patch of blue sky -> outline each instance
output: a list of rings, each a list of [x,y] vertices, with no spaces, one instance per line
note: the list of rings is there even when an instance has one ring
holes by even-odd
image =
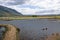
[[[17,7],[24,8],[26,8],[37,9],[35,8],[40,9],[45,9],[42,7],[31,5],[21,5]]]

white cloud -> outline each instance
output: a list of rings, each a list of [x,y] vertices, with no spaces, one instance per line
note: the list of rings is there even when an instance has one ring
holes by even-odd
[[[28,5],[33,5],[41,7],[43,7],[45,9],[41,12],[43,13],[37,13],[42,11],[40,10],[39,12],[38,10],[36,14],[60,14],[60,12],[59,11],[60,11],[59,8],[60,10],[60,2],[59,4],[60,0],[29,0],[31,1],[25,3]],[[51,12],[51,10],[55,10],[55,11]],[[46,12],[43,11],[47,10],[46,11]],[[59,10],[58,12],[57,10]],[[49,12],[48,13],[48,11],[49,11]]]
[[[31,0],[28,2],[26,2],[26,4],[31,5],[33,5],[46,8],[53,8],[51,9],[55,8],[58,8],[59,4],[58,2],[60,2],[60,0]]]
[[[23,7],[19,7],[19,6],[9,6],[9,8],[11,8],[17,10],[18,12],[21,12],[22,14],[24,14],[24,15],[35,15],[35,12],[39,11],[40,9],[37,9],[37,8],[36,9],[31,9],[31,8],[29,8],[29,7],[27,8],[26,6],[24,9]],[[8,7],[8,6],[7,6]]]
[[[9,7],[14,9],[17,10],[19,12],[23,13],[23,14],[40,14],[41,15],[41,14],[60,14],[59,10],[60,11],[60,0],[19,0],[19,3],[17,3],[18,1],[16,0],[14,1],[14,0],[1,0],[0,3],[4,3],[2,5]],[[24,4],[19,4],[20,2]],[[52,12],[52,10],[56,10]],[[8,6],[9,4],[10,6]],[[7,5],[8,2],[8,5]],[[15,5],[15,4],[17,4]],[[22,2],[23,1],[23,2]],[[4,4],[5,3],[5,4]],[[10,4],[9,3],[10,3]],[[13,5],[12,5],[13,4]],[[58,11],[57,11],[58,10]]]

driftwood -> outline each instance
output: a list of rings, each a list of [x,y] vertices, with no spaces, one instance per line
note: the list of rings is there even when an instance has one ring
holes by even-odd
[[[6,29],[6,30],[3,35],[3,40],[19,40],[19,29],[14,26],[7,24],[0,24],[0,27],[5,27]]]

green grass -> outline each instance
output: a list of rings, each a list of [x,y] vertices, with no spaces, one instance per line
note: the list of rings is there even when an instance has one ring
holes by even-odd
[[[29,16],[21,16],[23,17],[16,16],[18,17],[14,16],[16,17],[0,17],[0,20],[21,20],[28,19],[26,20],[31,19],[60,19],[60,16],[39,16],[35,17]]]

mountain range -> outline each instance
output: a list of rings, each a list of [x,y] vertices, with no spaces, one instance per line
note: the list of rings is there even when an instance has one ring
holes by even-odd
[[[0,5],[0,17],[6,17],[10,16],[8,17],[13,16],[33,16],[31,15],[24,15],[14,9],[13,9]],[[39,16],[60,16],[60,14],[50,14],[48,15],[36,15]]]
[[[5,16],[3,17],[10,16],[22,16],[22,14],[13,9],[3,6],[0,5],[0,17],[1,17]]]

